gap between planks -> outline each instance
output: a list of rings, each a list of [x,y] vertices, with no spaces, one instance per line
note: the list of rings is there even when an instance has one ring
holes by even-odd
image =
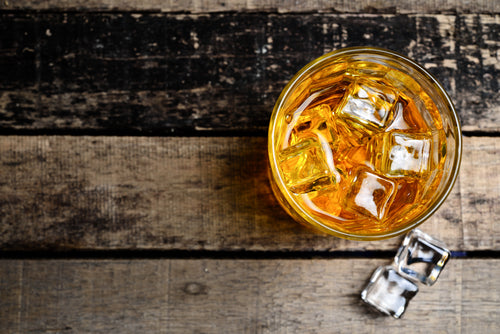
[[[7,10],[48,10],[65,11],[69,10],[88,11],[141,11],[205,13],[231,11],[274,11],[286,13],[322,12],[353,13],[432,13],[455,12],[480,13],[500,13],[500,5],[498,1],[480,0],[471,1],[463,0],[424,0],[417,2],[410,0],[388,0],[383,2],[366,0],[357,1],[341,0],[326,1],[316,0],[301,1],[289,0],[230,0],[226,1],[212,0],[179,1],[173,0],[164,1],[154,0],[124,0],[120,1],[114,0],[76,0],[72,1],[58,0],[41,1],[37,0],[8,0],[0,2],[0,9]]]

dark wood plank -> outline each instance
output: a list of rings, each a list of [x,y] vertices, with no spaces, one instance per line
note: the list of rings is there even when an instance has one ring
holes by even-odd
[[[417,2],[410,0],[393,0],[383,1],[361,0],[357,1],[341,0],[324,1],[320,0],[307,0],[303,1],[289,0],[231,0],[227,1],[215,0],[193,0],[189,1],[175,0],[166,1],[150,0],[75,0],[71,1],[61,0],[11,0],[0,2],[0,9],[7,10],[19,9],[46,10],[70,10],[87,11],[92,10],[107,11],[116,11],[133,10],[137,11],[188,12],[199,13],[229,11],[262,11],[295,12],[309,12],[313,11],[326,12],[341,12],[358,13],[362,12],[373,13],[434,13],[451,12],[496,13],[500,12],[500,4],[496,1],[476,0],[472,1],[464,0],[422,0]]]
[[[500,132],[500,99],[499,88],[500,69],[498,60],[500,23],[498,15],[455,14],[451,15],[393,15],[224,13],[196,15],[173,14],[97,13],[43,13],[1,12],[0,20],[0,130],[11,133],[18,131],[34,131],[44,133],[131,134],[199,133],[205,131],[247,131],[265,134],[273,105],[280,91],[296,71],[313,59],[331,50],[354,45],[373,45],[393,49],[416,59],[438,77],[455,101],[465,130]]]
[[[28,137],[0,136],[0,246],[3,250],[70,249],[100,249],[229,250],[280,251],[393,249],[400,242],[398,238],[380,242],[353,242],[319,234],[296,223],[282,211],[273,196],[268,183],[266,142],[264,138],[148,137],[87,137],[53,136]],[[500,207],[496,204],[500,191],[500,144],[496,138],[482,137],[466,137],[464,144],[464,159],[459,180],[446,202],[430,220],[422,225],[423,230],[444,241],[454,250],[500,250],[500,232],[496,223],[500,218]]]
[[[21,287],[10,292],[17,303],[0,303],[0,319],[4,331],[26,333],[139,333],[373,333],[383,328],[384,333],[497,333],[500,329],[500,299],[499,260],[483,259],[468,260],[451,259],[435,286],[429,287],[423,286],[410,304],[403,318],[396,320],[376,313],[360,302],[360,293],[375,268],[390,263],[387,259],[274,260],[208,260],[86,260],[0,261],[0,277],[14,273],[18,278],[13,282]]]

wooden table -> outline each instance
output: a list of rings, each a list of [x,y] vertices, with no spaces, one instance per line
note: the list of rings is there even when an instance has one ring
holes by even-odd
[[[73,1],[8,0],[0,3],[0,333],[500,333],[500,141],[500,1],[443,0],[370,2],[276,0],[201,1],[107,0]],[[269,115],[280,91],[295,72],[311,60],[331,50],[353,45],[373,45],[393,49],[414,58],[439,78],[454,99],[464,128],[464,152],[460,176],[447,202],[420,229],[445,242],[454,254],[436,285],[421,288],[401,321],[380,315],[362,304],[359,295],[375,267],[390,263],[402,238],[373,242],[347,241],[302,228],[283,212],[271,194],[266,175],[266,140]]]

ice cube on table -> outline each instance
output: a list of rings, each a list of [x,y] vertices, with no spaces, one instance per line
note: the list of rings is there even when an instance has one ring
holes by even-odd
[[[279,153],[279,164],[285,184],[293,193],[299,194],[321,189],[330,185],[333,181],[332,177],[333,169],[332,154],[328,145],[320,142],[317,138],[309,137],[292,146],[286,148]]]
[[[353,181],[353,184],[348,194],[345,199],[345,204],[347,208],[365,216],[373,217],[380,220],[385,217],[392,202],[396,187],[395,182],[365,169],[360,169]]]
[[[340,118],[344,119],[348,122],[353,122],[365,129],[367,133],[371,134],[373,130],[383,129],[386,125],[388,119],[392,108],[398,96],[397,91],[390,87],[382,85],[373,81],[362,79],[356,79],[351,85],[347,93],[344,98],[343,102],[337,111]]]
[[[361,297],[363,301],[382,312],[399,319],[405,311],[411,299],[415,296],[418,291],[418,286],[412,282],[399,275],[397,271],[391,266],[381,266],[375,270],[368,284],[362,292]]]
[[[409,279],[422,282],[427,285],[431,285],[435,283],[451,254],[444,244],[417,229],[408,233],[404,240],[395,257],[394,263],[401,275]]]
[[[431,135],[416,133],[409,133],[393,131],[372,138],[373,144],[370,146],[373,151],[371,155],[373,160],[372,163],[380,173],[393,177],[403,177],[405,176],[416,177],[424,175],[430,171],[431,156],[433,148]]]

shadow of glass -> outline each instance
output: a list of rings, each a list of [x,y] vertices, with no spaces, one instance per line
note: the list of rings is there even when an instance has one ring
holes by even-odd
[[[267,138],[233,138],[228,151],[220,152],[216,157],[219,170],[213,172],[216,179],[213,190],[218,197],[218,201],[225,209],[225,213],[221,228],[225,234],[224,246],[227,247],[254,250],[293,250],[300,251],[341,249],[359,247],[357,242],[337,238],[297,223],[283,209],[274,196],[268,178]]]

